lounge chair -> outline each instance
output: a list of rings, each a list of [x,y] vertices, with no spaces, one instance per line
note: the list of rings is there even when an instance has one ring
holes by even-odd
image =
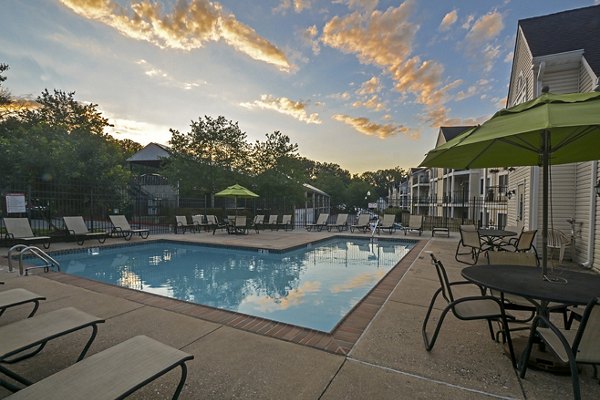
[[[327,226],[327,230],[330,231],[334,228],[338,229],[340,232],[348,229],[348,214],[338,214],[335,224],[331,224]]]
[[[100,232],[95,232],[89,231],[85,222],[81,216],[72,216],[70,217],[63,217],[65,227],[69,234],[74,236],[76,240],[79,245],[83,245],[85,239],[90,238],[97,239],[99,243],[104,243],[106,239],[108,234],[104,231]]]
[[[546,348],[551,350],[564,362],[569,364],[571,375],[574,399],[581,399],[578,370],[577,363],[586,364],[600,364],[600,353],[598,339],[598,330],[600,326],[600,298],[594,298],[587,304],[577,330],[562,330],[558,328],[545,316],[538,314],[534,320],[528,343],[521,360],[529,360],[534,339],[538,337],[546,344]],[[528,362],[520,362],[520,377],[525,378]]]
[[[316,223],[308,224],[307,223],[306,228],[308,231],[312,231],[314,228],[316,231],[320,231],[323,229],[327,227],[327,221],[329,217],[329,213],[321,213],[318,218]]]
[[[285,231],[294,229],[294,226],[292,222],[292,215],[290,214],[284,214],[286,215],[282,215],[282,219],[280,223],[276,223],[276,229],[278,230],[281,228],[285,230]]]
[[[250,227],[255,229],[256,233],[259,233],[259,230],[265,228],[265,218],[264,214],[259,214],[254,217]]]
[[[42,243],[44,248],[47,249],[50,247],[50,236],[35,236],[31,228],[31,226],[27,218],[3,218],[5,227],[7,232],[6,235],[6,239],[12,239],[17,242],[23,243],[28,245],[40,242]]]
[[[276,214],[271,214],[266,224],[266,226],[267,226],[272,230],[278,229],[278,222],[277,224],[278,215]]]
[[[121,236],[126,240],[130,240],[134,234],[138,234],[142,239],[147,239],[149,235],[149,229],[132,229],[129,223],[124,215],[110,215],[109,217],[111,222],[113,226],[111,234]]]
[[[23,305],[29,303],[33,303],[33,309],[30,313],[27,318],[31,317],[35,314],[38,309],[40,301],[46,299],[45,297],[34,293],[22,288],[14,288],[16,289],[11,289],[0,292],[0,316],[4,315],[3,314],[8,308]]]
[[[395,218],[396,218],[395,214],[384,214],[383,220],[377,227],[377,231],[384,230],[388,230],[391,235],[396,228]]]
[[[194,225],[195,230],[199,232],[202,229],[207,230],[208,228],[208,224],[205,220],[204,215],[192,215],[192,222]]]
[[[100,400],[123,399],[149,383],[177,367],[181,367],[181,376],[172,399],[177,399],[182,391],[187,375],[186,361],[192,360],[194,356],[142,335],[132,338],[89,357],[71,366],[37,382],[21,390],[9,397],[11,399],[43,399],[47,400],[80,399],[91,399]]]
[[[229,229],[228,232],[232,234],[247,234],[248,232],[247,221],[247,217],[245,216],[235,216],[234,219],[234,223],[229,225]]]
[[[187,230],[192,230],[192,231],[196,229],[196,225],[192,223],[193,224],[189,224],[186,216],[176,216],[176,231],[177,233],[180,229],[184,235]]]
[[[214,215],[207,215],[207,222],[209,229],[213,229],[213,235],[215,234],[218,229],[227,230],[225,231],[229,232],[229,222],[227,218],[223,221],[219,222],[217,217]]]
[[[354,229],[361,230],[364,232],[368,231],[370,227],[370,215],[368,214],[362,214],[358,216],[358,221],[350,226],[350,231],[354,233]]]
[[[432,351],[444,320],[450,310],[454,316],[461,320],[486,320],[492,339],[495,340],[495,336],[491,321],[498,321],[501,325],[508,345],[513,366],[516,367],[516,360],[513,347],[506,315],[501,301],[497,297],[480,295],[455,298],[452,291],[453,287],[459,285],[475,285],[467,281],[449,282],[447,274],[443,265],[433,254],[430,254],[440,282],[440,287],[433,295],[422,326],[422,334],[425,345],[427,351]],[[438,297],[440,293],[447,304],[441,314],[437,319],[436,327],[432,336],[430,338],[427,332],[427,327],[431,313]]]
[[[0,327],[0,372],[7,376],[24,385],[31,385],[31,381],[7,368],[2,364],[11,364],[31,357],[39,353],[49,341],[86,328],[92,328],[91,335],[76,361],[82,361],[96,336],[98,329],[97,325],[104,322],[104,320],[72,307],[68,307],[46,313],[37,315],[15,322]],[[0,380],[0,384],[13,391],[18,388],[13,384]]]
[[[403,227],[404,231],[405,235],[407,235],[409,231],[410,232],[417,232],[421,237],[423,230],[423,216],[421,215],[414,215],[412,213],[409,217],[409,221],[408,226]]]

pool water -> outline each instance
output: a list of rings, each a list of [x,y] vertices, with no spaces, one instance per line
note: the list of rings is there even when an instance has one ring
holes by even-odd
[[[329,333],[349,312],[408,252],[415,244],[409,240],[369,242],[365,239],[336,238],[283,253],[269,252],[265,250],[246,250],[162,241],[126,246],[87,249],[81,252],[53,255],[60,263],[63,272],[107,283],[170,297],[181,300],[269,319]]]

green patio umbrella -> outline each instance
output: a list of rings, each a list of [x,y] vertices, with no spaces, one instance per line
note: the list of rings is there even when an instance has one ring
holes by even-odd
[[[510,108],[501,110],[481,125],[466,131],[444,144],[428,152],[425,159],[419,166],[461,169],[521,166],[531,166],[536,165],[542,168],[543,182],[542,273],[546,278],[547,268],[548,190],[548,179],[549,165],[596,160],[600,159],[600,92],[559,94],[545,93],[533,100]]]
[[[230,186],[223,190],[215,194],[215,196],[222,197],[233,197],[235,206],[236,214],[237,216],[237,198],[255,198],[259,197],[259,195],[242,186],[238,184]]]

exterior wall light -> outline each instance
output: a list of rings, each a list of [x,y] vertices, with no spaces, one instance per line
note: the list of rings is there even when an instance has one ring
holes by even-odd
[[[506,193],[506,197],[510,200],[516,193],[516,191],[515,190],[511,190]],[[598,191],[598,187],[596,190]]]
[[[595,191],[598,197],[599,195],[600,197],[600,180],[596,183],[595,187]]]

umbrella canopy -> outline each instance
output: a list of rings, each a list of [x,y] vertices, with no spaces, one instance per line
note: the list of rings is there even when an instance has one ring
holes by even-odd
[[[481,125],[466,131],[444,144],[430,151],[420,166],[463,169],[538,165],[543,168],[543,218],[542,241],[543,249],[542,272],[546,277],[547,265],[548,189],[548,175],[549,165],[596,160],[600,159],[600,92],[586,93],[558,94],[545,93],[533,100],[498,112],[491,118]]]
[[[215,194],[215,196],[224,197],[254,198],[259,197],[259,195],[242,186],[238,184],[230,186],[223,190]]]
[[[259,197],[259,195],[242,186],[238,184],[230,186],[223,190],[215,194],[215,196],[222,197],[234,197],[234,205],[236,214],[237,216],[237,198],[255,198]]]

